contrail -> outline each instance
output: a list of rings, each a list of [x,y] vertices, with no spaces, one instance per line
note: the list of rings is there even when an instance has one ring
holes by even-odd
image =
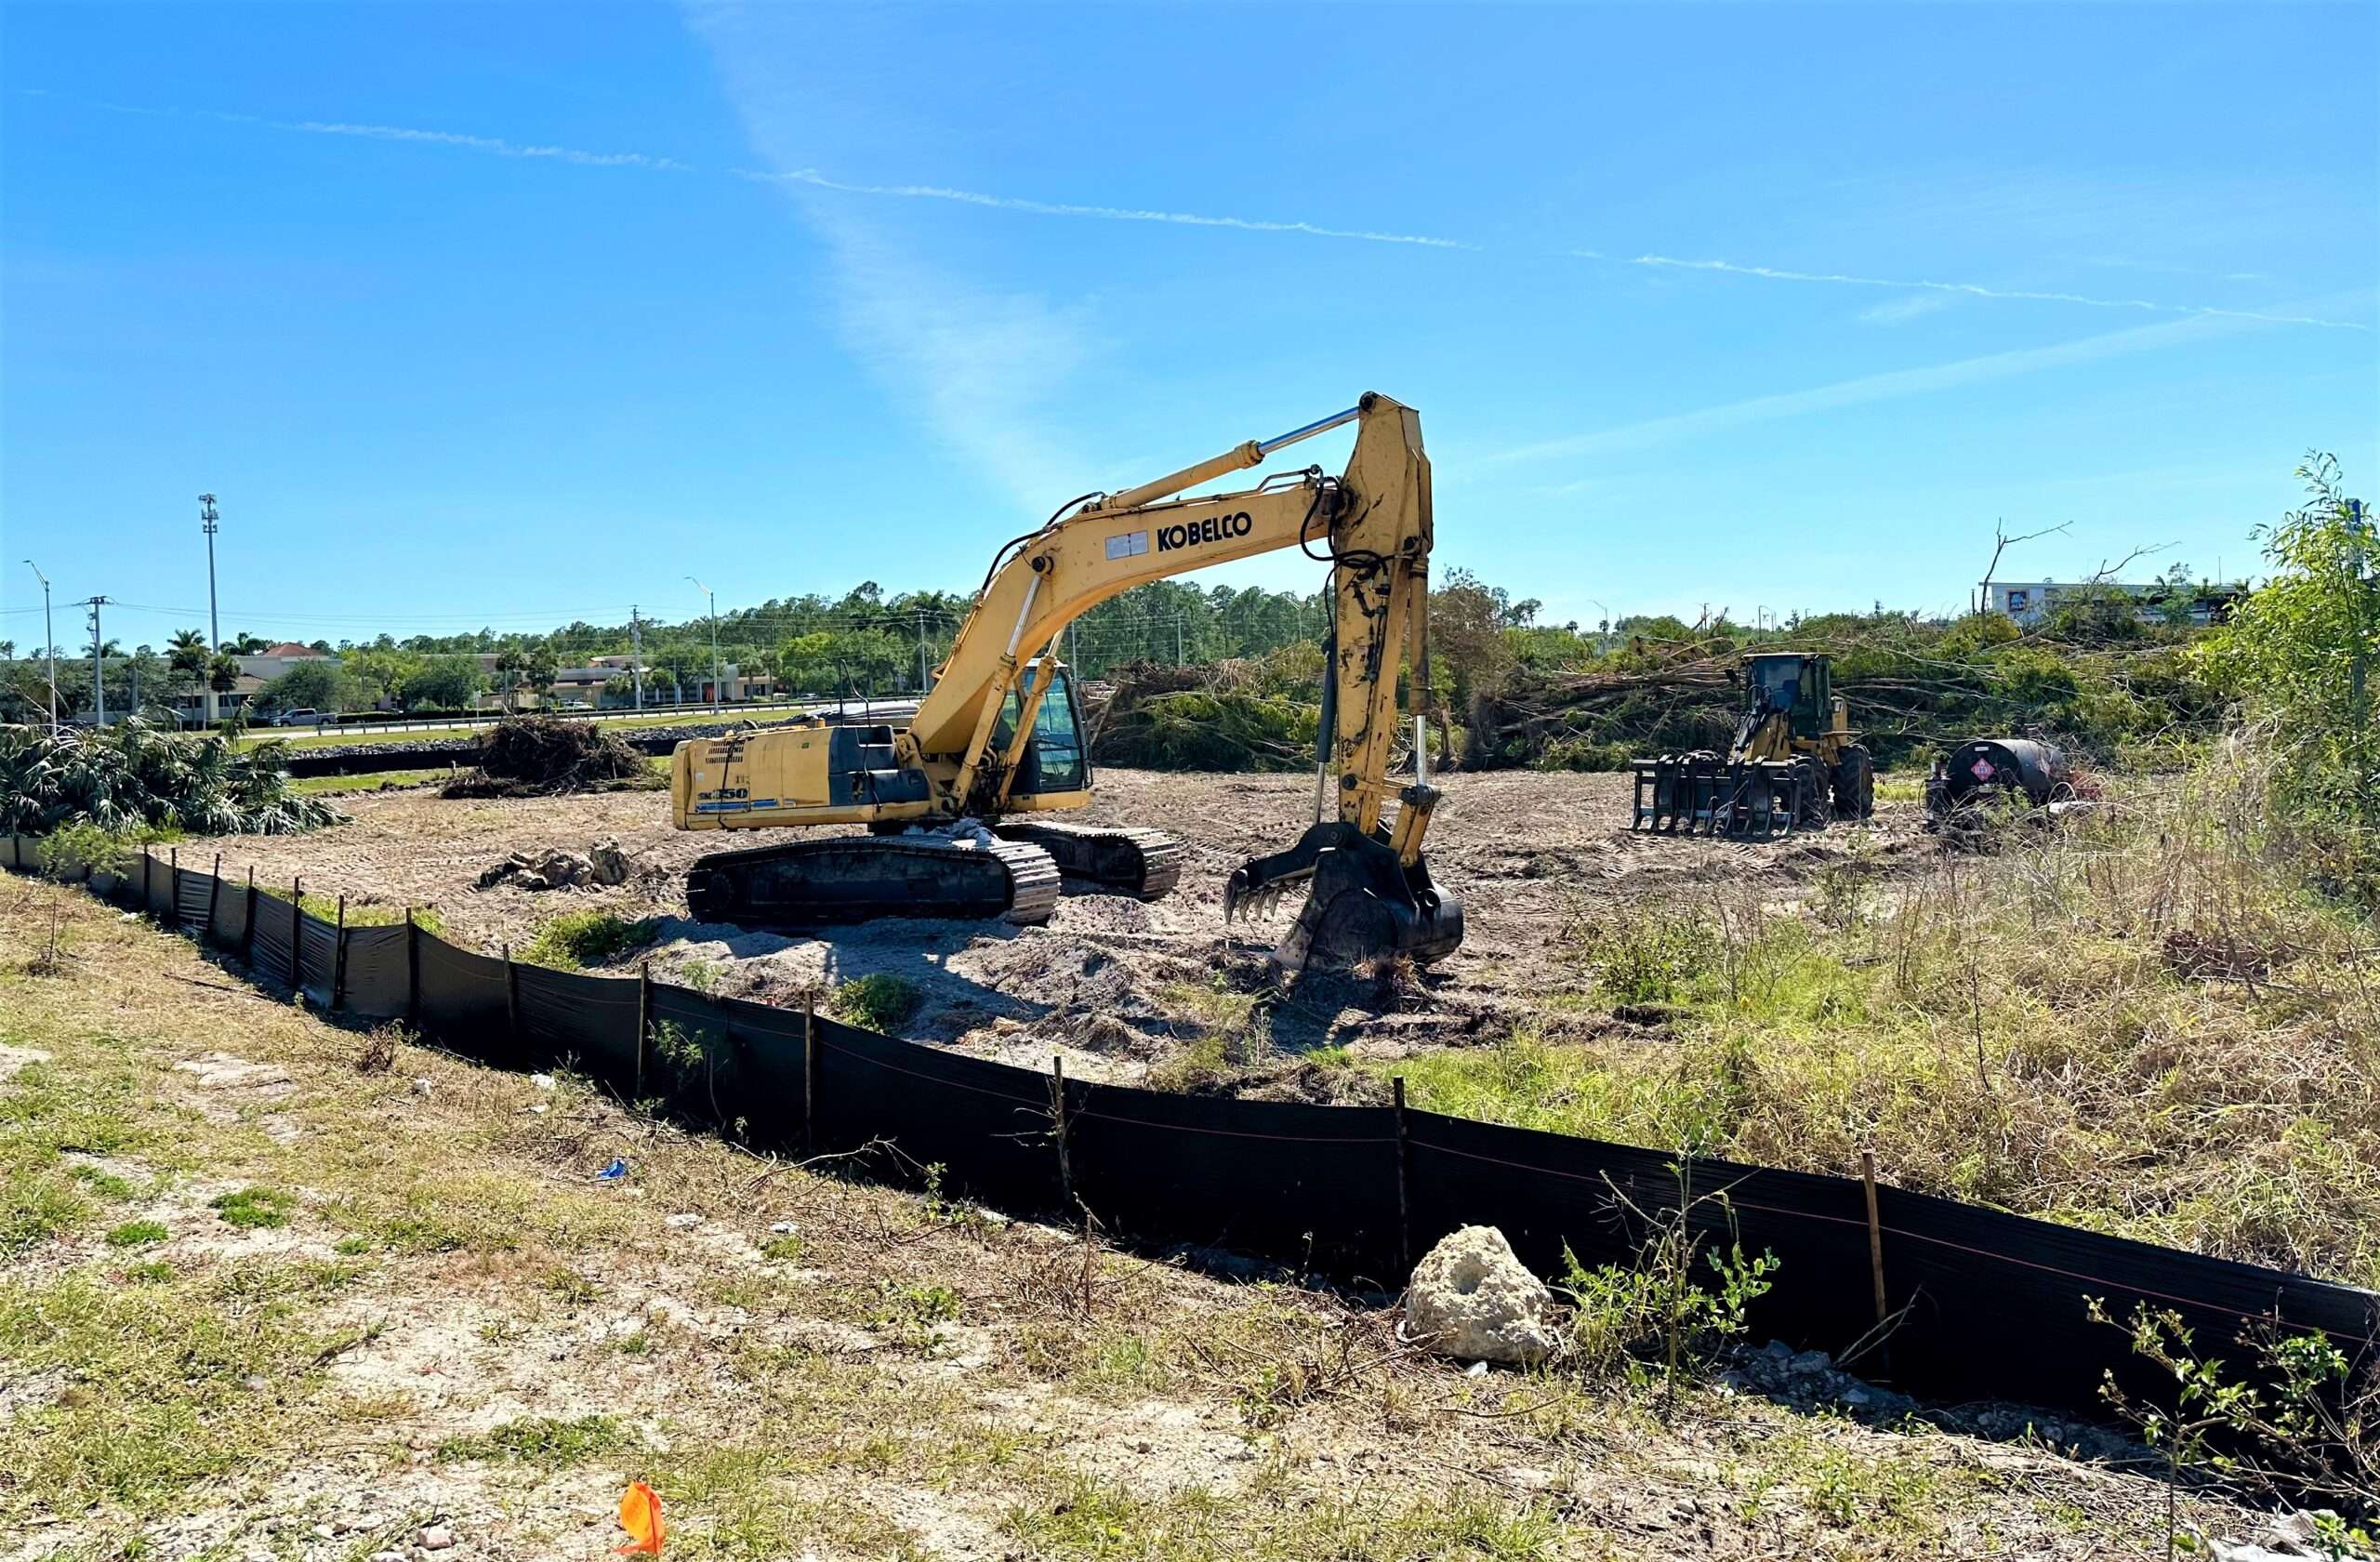
[[[739,176],[761,182],[795,182],[839,192],[895,198],[938,200],[988,208],[1040,215],[1301,234],[1318,237],[1448,249],[1467,249],[1475,247],[1456,240],[1432,236],[1324,227],[1302,221],[1289,221],[1043,201],[925,185],[871,185],[838,181],[810,167],[778,174],[738,169]]]
[[[1940,293],[2003,300],[2051,302],[2096,308],[2234,318],[2269,323],[2367,331],[2373,327],[2358,323],[2204,306],[2163,304],[2145,299],[2108,298],[2070,293],[1995,288],[1968,283],[1877,278],[1840,273],[1817,273],[1736,263],[1719,259],[1686,259],[1649,254],[1637,257],[1625,263],[1644,267],[1718,272],[1778,281]],[[1601,258],[1590,251],[1573,251],[1580,258]]]
[[[838,179],[813,167],[782,172],[733,168],[724,171],[732,177],[760,183],[794,183],[842,194],[890,199],[935,201],[1045,217],[1206,228],[1445,250],[1479,251],[1482,246],[1456,238],[1378,230],[1332,227],[1302,221],[1042,200],[929,184],[872,184]],[[1814,272],[1715,259],[1692,259],[1648,253],[1620,261],[1594,249],[1573,248],[1569,257],[1609,264],[1727,274],[1767,280],[2197,317],[2209,317],[2372,333],[2367,324],[2294,314],[1924,279],[1897,279],[1840,272]],[[706,172],[678,158],[631,152],[599,152],[445,130],[338,121],[271,119],[251,114],[199,110],[192,116],[288,133],[440,146],[506,158],[681,174]],[[18,88],[16,92],[123,113],[171,118],[181,111],[64,98],[39,88]]]

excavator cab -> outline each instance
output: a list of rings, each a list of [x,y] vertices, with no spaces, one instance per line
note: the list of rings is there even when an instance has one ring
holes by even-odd
[[[1038,658],[1029,664],[1022,685],[1047,678],[1051,682],[1035,708],[1031,739],[1018,760],[1006,807],[1025,811],[1082,807],[1092,782],[1076,683],[1070,668],[1051,658]],[[1011,744],[1027,697],[1021,687],[1011,688],[993,733],[993,750],[1004,753]]]

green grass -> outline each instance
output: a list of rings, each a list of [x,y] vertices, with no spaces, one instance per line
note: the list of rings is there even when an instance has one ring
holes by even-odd
[[[288,790],[302,795],[337,795],[424,785],[445,780],[452,772],[447,765],[437,767],[370,772],[345,775],[328,774],[293,778],[288,784]]]
[[[635,1434],[612,1416],[598,1414],[564,1421],[539,1417],[516,1420],[478,1435],[449,1439],[438,1446],[437,1458],[448,1462],[479,1461],[534,1464],[551,1471],[566,1468],[600,1455],[635,1449],[640,1443]]]
[[[515,960],[562,971],[575,971],[610,961],[651,943],[658,930],[657,920],[630,920],[607,912],[583,911],[565,914],[544,922],[531,940],[514,952]]]
[[[398,925],[405,921],[406,907],[377,902],[350,901],[344,908],[345,925],[350,928]],[[302,912],[326,923],[338,924],[341,913],[337,897],[301,890],[298,904]],[[434,907],[413,907],[413,923],[426,933],[436,934],[444,932],[443,917]],[[258,882],[258,894],[287,902],[290,897],[287,889]]]
[[[284,1191],[263,1187],[251,1187],[219,1196],[209,1201],[209,1207],[217,1211],[224,1223],[241,1229],[283,1227],[288,1224],[288,1212],[296,1201],[294,1196]]]
[[[829,999],[827,1008],[830,1015],[845,1024],[890,1035],[915,1014],[922,999],[916,984],[890,973],[874,973],[840,985]]]
[[[2362,963],[2371,931],[2305,889],[2257,824],[2261,811],[2201,781],[2167,795],[2142,790],[2117,812],[1884,885],[1814,881],[1798,909],[1752,887],[1673,907],[1646,907],[1573,930],[1569,955],[1606,1005],[1660,1003],[1656,1034],[1629,1029],[1578,1041],[1525,1023],[1493,1047],[1422,1053],[1372,1068],[1404,1075],[1412,1102],[1433,1111],[1759,1164],[1857,1174],[1864,1149],[1896,1185],[2146,1240],[2371,1285],[2380,1282],[2380,1082],[2370,1039],[2380,1034],[2380,995]]]
[[[146,1246],[166,1239],[168,1233],[164,1224],[152,1220],[139,1220],[122,1224],[110,1230],[105,1237],[109,1245],[121,1248]]]

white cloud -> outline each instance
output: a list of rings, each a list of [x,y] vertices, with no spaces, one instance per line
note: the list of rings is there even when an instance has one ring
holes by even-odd
[[[1487,455],[1482,461],[1499,463],[1616,454],[1755,423],[1953,389],[2179,345],[2211,337],[2256,328],[2260,322],[2200,316],[2091,337],[2061,344],[1988,354],[1929,366],[1868,376],[1804,390],[1744,399],[1587,433],[1559,437]]]
[[[1096,474],[1054,430],[1047,404],[1094,351],[1087,309],[1055,304],[1039,296],[986,287],[921,260],[849,213],[811,209],[804,215],[831,253],[836,296],[834,324],[849,349],[897,406],[1038,520],[1062,500],[1095,482]]]

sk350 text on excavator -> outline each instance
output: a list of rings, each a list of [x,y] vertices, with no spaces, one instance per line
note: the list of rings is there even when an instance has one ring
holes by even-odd
[[[707,854],[688,870],[689,907],[702,920],[801,929],[889,916],[1048,920],[1064,877],[1151,899],[1171,888],[1181,871],[1181,843],[1155,829],[1099,829],[1047,817],[1091,802],[1091,773],[1074,681],[1054,652],[1066,625],[1092,606],[1136,585],[1294,546],[1331,571],[1316,821],[1291,847],[1241,865],[1225,886],[1225,918],[1268,914],[1284,891],[1304,883],[1308,898],[1274,954],[1282,969],[1358,966],[1400,955],[1426,964],[1460,946],[1463,923],[1460,899],[1432,882],[1421,846],[1439,792],[1429,785],[1421,739],[1428,693],[1426,593],[1433,529],[1430,469],[1415,411],[1370,392],[1355,406],[1267,441],[1253,441],[1123,493],[1085,495],[998,550],[951,650],[906,725],[814,719],[680,743],[672,760],[672,820],[680,829],[757,830],[796,826],[866,825],[871,831]],[[1279,449],[1352,422],[1357,433],[1345,473],[1333,479],[1316,467],[1276,474],[1240,491],[1179,499],[1183,491],[1259,465]],[[1411,784],[1393,788],[1389,774],[1399,665],[1409,665],[1416,765]]]

